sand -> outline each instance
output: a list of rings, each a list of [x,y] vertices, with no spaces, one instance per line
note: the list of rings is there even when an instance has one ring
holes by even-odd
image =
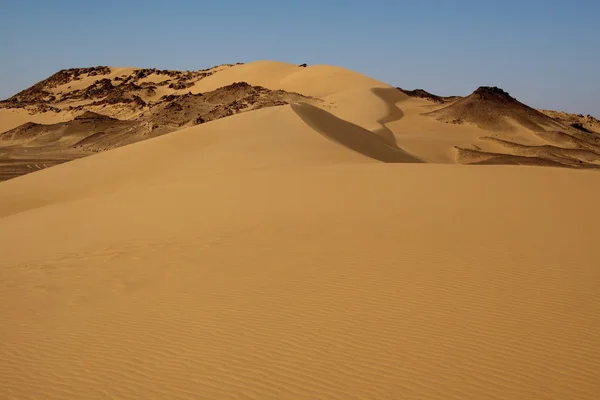
[[[32,122],[46,124],[50,124],[62,122],[68,119],[68,116],[63,115],[51,112],[32,114],[22,109],[0,109],[0,133],[10,130],[28,122]]]
[[[310,67],[299,73],[331,74],[331,86],[307,82],[304,95],[338,96],[331,109],[302,104],[268,108],[236,115],[35,172],[0,184],[0,398],[87,399],[222,399],[597,399],[600,395],[600,294],[600,248],[594,244],[600,233],[598,175],[596,171],[514,166],[469,166],[420,163],[420,157],[443,157],[420,143],[419,157],[403,148],[403,131],[389,129],[402,123],[403,104],[421,99],[399,99],[397,110],[373,90],[387,88],[357,74]],[[300,78],[291,79],[288,64],[268,63],[270,75],[301,89]],[[347,120],[357,102],[342,95],[363,91],[366,110]],[[199,82],[218,78],[220,72]]]

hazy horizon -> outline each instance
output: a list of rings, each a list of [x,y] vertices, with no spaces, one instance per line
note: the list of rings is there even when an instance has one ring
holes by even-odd
[[[195,70],[226,63],[247,62],[262,59],[295,63],[326,64],[341,66],[406,89],[421,88],[439,95],[467,95],[480,86],[498,86],[529,106],[600,116],[600,87],[596,70],[600,57],[596,50],[600,29],[593,19],[600,11],[600,4],[592,1],[511,1],[480,3],[471,0],[454,6],[443,2],[414,3],[389,1],[320,3],[313,1],[289,4],[270,0],[255,2],[230,1],[227,5],[182,1],[163,4],[157,1],[121,3],[111,0],[82,7],[81,3],[68,0],[57,3],[30,1],[4,5],[0,18],[0,50],[5,56],[0,67],[0,98],[7,98],[62,69],[102,65],[168,69]]]

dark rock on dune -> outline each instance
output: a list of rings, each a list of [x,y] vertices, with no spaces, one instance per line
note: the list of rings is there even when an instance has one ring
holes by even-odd
[[[431,101],[435,103],[445,103],[450,102],[456,100],[460,98],[460,96],[440,96],[432,94],[422,89],[409,90],[400,88],[398,87],[397,89],[406,94],[412,97],[420,98],[425,99]]]
[[[84,113],[76,117],[75,116],[75,120],[105,120],[103,121],[110,120],[117,121],[117,119],[115,118],[110,117],[106,115],[101,114],[89,111],[85,111]]]
[[[111,79],[103,79],[97,81],[91,86],[84,90],[81,96],[84,99],[94,99],[104,97],[114,89]]]
[[[576,129],[583,131],[583,132],[592,133],[592,131],[591,131],[586,128],[580,123],[574,123],[570,125]]]

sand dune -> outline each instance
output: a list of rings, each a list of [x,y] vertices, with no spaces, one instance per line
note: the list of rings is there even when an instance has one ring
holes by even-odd
[[[4,182],[0,194],[0,215],[6,215],[53,203],[114,192],[135,186],[152,184],[158,177],[171,175],[173,179],[190,174],[212,175],[234,171],[242,171],[353,163],[372,163],[377,161],[325,138],[311,128],[288,106],[268,108],[232,116],[209,123],[188,128],[160,137],[80,159]],[[70,185],[64,185],[64,181],[70,181]]]
[[[386,84],[334,67],[262,62],[218,68],[191,78],[173,73],[172,84],[197,82],[184,90],[230,99],[220,88],[241,81],[275,91],[295,92],[311,99],[239,113],[0,182],[0,398],[84,399],[316,399],[597,399],[600,394],[600,294],[600,248],[594,243],[600,234],[598,171],[577,170],[563,160],[597,162],[594,137],[583,131],[488,131],[473,125],[445,124],[422,114],[442,105],[409,96]],[[501,165],[475,166],[430,164],[456,162],[482,164],[526,164],[572,167],[559,169]],[[138,84],[158,82],[166,73],[135,72]]]
[[[242,80],[254,85],[258,85],[274,90],[278,89],[300,93],[304,95],[322,98],[348,90],[360,87],[390,87],[389,85],[369,77],[343,68],[326,65],[315,65],[301,68],[293,64],[269,61],[258,61],[234,66],[199,81],[192,89],[192,93],[214,90],[236,80]]]
[[[518,157],[533,157],[522,164],[586,168],[590,157],[574,158],[574,162],[557,162],[552,152],[540,151],[546,145],[568,150],[576,142],[591,152],[598,153],[597,119],[552,111],[536,110],[516,100],[499,88],[481,87],[468,97],[440,97],[420,89],[412,91],[396,88],[361,74],[338,67],[325,65],[299,65],[269,61],[258,61],[246,64],[227,64],[199,71],[179,71],[148,69],[103,67],[63,70],[0,104],[0,113],[15,112],[10,122],[0,122],[0,127],[15,128],[16,121],[56,123],[72,120],[84,112],[93,112],[127,121],[137,121],[138,128],[115,134],[98,133],[85,129],[78,134],[85,138],[74,154],[72,148],[59,150],[53,145],[38,147],[39,157],[33,149],[28,149],[26,157],[20,155],[22,143],[2,143],[4,150],[0,151],[0,166],[6,179],[100,151],[122,146],[242,111],[290,103],[311,103],[350,128],[358,127],[378,136],[394,149],[401,149],[409,159],[433,163],[463,163],[471,159],[489,158],[489,154],[499,154],[495,161],[511,164]],[[374,157],[381,161],[398,161],[397,156]],[[466,156],[455,148],[465,149],[469,154],[479,151],[486,154]],[[249,90],[232,89],[243,83]],[[519,146],[532,146],[531,150],[521,151]],[[495,143],[485,139],[490,136],[501,141]],[[31,118],[21,118],[26,115],[36,116]]]
[[[0,134],[0,180],[9,179],[38,170],[40,165],[44,168],[86,156],[93,152],[104,151],[162,135],[187,127],[201,124],[243,112],[287,104],[296,101],[319,103],[320,100],[280,90],[274,91],[242,82],[237,82],[206,93],[194,95],[189,93],[181,95],[171,94],[147,106],[138,117],[123,120],[87,110],[71,120],[52,124],[38,124],[29,122]]]
[[[29,122],[49,124],[61,122],[69,118],[68,116],[65,116],[54,113],[30,113],[22,109],[4,109],[0,108],[0,133],[2,133]]]
[[[112,194],[66,201],[0,219],[3,265],[1,272],[0,388],[11,397],[85,398],[318,398],[510,399],[527,397],[595,399],[600,390],[595,374],[600,366],[598,256],[593,243],[600,225],[596,174],[568,170],[381,164],[350,164],[209,174],[190,167],[180,176],[175,168],[143,185],[130,185]],[[50,178],[81,162],[129,156],[120,149],[40,172]],[[130,150],[160,139],[129,146]]]
[[[543,157],[539,152],[528,152],[528,155],[518,155],[512,154],[487,152],[475,149],[468,149],[456,147],[457,159],[461,164],[482,165],[517,165],[532,166],[555,167],[562,167],[583,168],[584,166],[579,165],[567,159],[559,158],[560,160],[555,160]],[[597,168],[586,163],[584,167],[591,168]],[[525,147],[529,150],[531,147]],[[543,155],[548,154],[545,151]]]
[[[2,167],[7,178],[32,171],[31,166],[45,166],[86,156],[79,151],[101,151],[125,145],[179,129],[236,113],[269,106],[300,102],[316,105],[339,119],[335,125],[360,127],[381,138],[393,148],[397,150],[395,133],[386,126],[403,118],[405,114],[397,104],[409,98],[404,93],[382,82],[342,68],[320,65],[303,68],[290,64],[264,61],[191,72],[146,70],[103,67],[62,71],[11,98],[6,104],[10,107],[41,107],[36,101],[54,98],[52,114],[68,115],[75,112],[93,112],[125,119],[124,123],[135,121],[134,128],[112,133],[95,129],[82,129],[76,148],[38,147],[40,154],[36,159],[35,150],[27,142],[27,157],[20,157],[22,142],[10,143],[5,139],[4,158],[7,162]],[[173,91],[157,100],[148,98],[147,92],[166,87],[158,77],[163,77]],[[397,154],[383,156],[383,161],[398,160]],[[16,137],[14,130],[3,134],[4,139]],[[401,158],[421,159],[404,152]],[[185,86],[186,94],[181,94],[178,88],[180,84]],[[64,92],[65,88],[73,88],[74,92]],[[48,156],[60,152],[60,157]],[[39,128],[48,133],[50,128]],[[73,77],[79,79],[71,85]],[[238,90],[239,84],[245,85]]]
[[[262,86],[272,90],[284,90],[323,100],[322,107],[336,116],[356,125],[372,131],[377,131],[389,140],[392,133],[382,131],[382,121],[391,116],[395,120],[402,116],[401,110],[397,107],[397,103],[408,98],[408,96],[389,85],[358,73],[337,67],[325,65],[316,65],[303,68],[291,64],[267,61],[260,61],[252,63],[234,66],[201,80],[191,89],[192,93],[200,93],[212,90],[226,85],[237,79],[241,79],[249,84]]]

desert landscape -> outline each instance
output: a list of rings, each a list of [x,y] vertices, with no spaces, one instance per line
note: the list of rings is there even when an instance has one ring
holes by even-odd
[[[475,87],[469,96],[439,96],[422,89],[402,89],[339,66],[258,61],[187,71],[98,66],[63,70],[0,103],[0,390],[0,398],[13,399],[485,399],[600,399],[600,249],[596,244],[600,231],[600,121],[593,116],[532,108],[496,86]]]

